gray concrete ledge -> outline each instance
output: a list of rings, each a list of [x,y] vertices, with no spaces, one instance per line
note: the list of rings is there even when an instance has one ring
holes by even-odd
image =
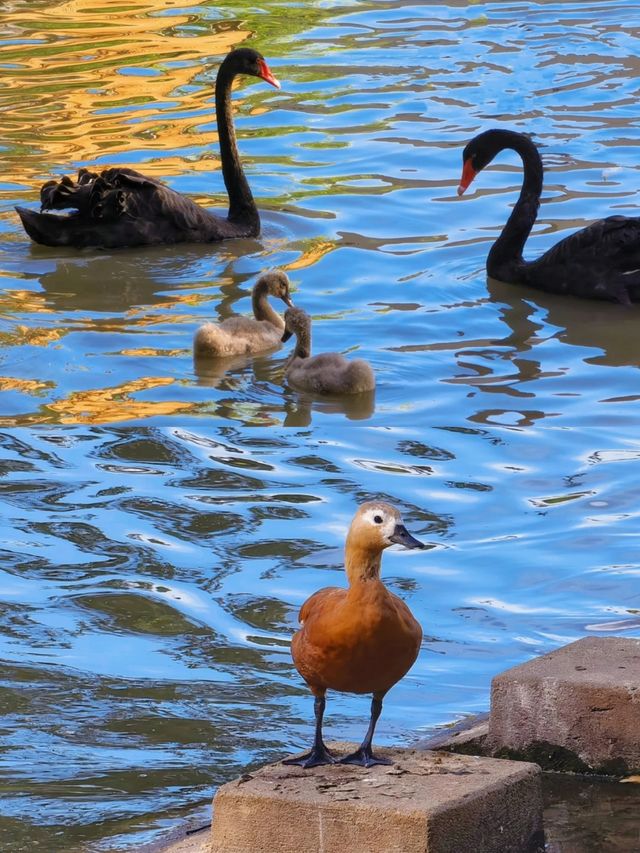
[[[165,835],[157,841],[134,848],[136,853],[211,853],[211,830],[210,825],[200,829],[192,828],[188,825],[181,825]]]
[[[435,734],[429,736],[422,739],[416,744],[415,748],[423,750],[444,750],[460,754],[475,755],[486,755],[484,745],[488,733],[489,721],[489,712],[473,716],[469,716],[455,724],[443,728]]]

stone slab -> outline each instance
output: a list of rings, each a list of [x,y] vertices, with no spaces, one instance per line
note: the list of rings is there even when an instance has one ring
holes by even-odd
[[[541,771],[536,765],[448,753],[378,747],[378,753],[393,760],[393,766],[378,765],[368,769],[339,764],[306,770],[274,763],[221,787],[215,797],[211,853],[402,853],[526,853],[543,849]],[[355,744],[331,744],[336,754],[346,754],[355,748]]]
[[[187,824],[181,824],[157,840],[141,846],[139,844],[135,846],[135,853],[211,853],[211,835],[210,824],[201,828],[195,828]],[[134,853],[133,848],[129,853]]]
[[[418,741],[415,748],[423,750],[445,750],[458,753],[472,755],[484,755],[484,742],[487,736],[489,721],[489,712],[466,717],[455,724],[447,726],[436,732]]]
[[[492,683],[490,723],[486,746],[494,755],[524,758],[549,769],[624,775],[640,771],[640,640],[610,637],[587,637],[508,670],[495,677]]]

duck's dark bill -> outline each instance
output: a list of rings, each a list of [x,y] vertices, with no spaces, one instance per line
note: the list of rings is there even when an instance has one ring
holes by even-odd
[[[396,525],[394,532],[390,538],[393,543],[400,544],[408,548],[414,548],[424,549],[426,546],[410,534],[408,530],[402,525]]]

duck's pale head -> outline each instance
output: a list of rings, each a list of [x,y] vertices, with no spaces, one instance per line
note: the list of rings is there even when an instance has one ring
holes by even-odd
[[[407,548],[425,548],[426,546],[410,534],[404,525],[399,511],[390,504],[382,501],[369,501],[360,506],[352,522],[349,533],[349,538],[368,550],[382,550],[393,544],[400,544]]]

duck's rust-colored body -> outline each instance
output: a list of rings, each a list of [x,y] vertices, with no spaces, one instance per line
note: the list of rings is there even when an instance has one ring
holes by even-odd
[[[385,693],[406,674],[415,661],[419,649],[422,633],[419,625],[404,602],[389,591],[379,579],[358,580],[347,589],[329,588],[319,591],[305,603],[300,613],[303,628],[296,634],[292,643],[292,654],[297,668],[315,695],[323,694],[327,689],[357,693]]]
[[[387,503],[374,501],[363,504],[354,517],[346,541],[345,564],[349,585],[348,589],[331,587],[319,590],[304,603],[300,612],[301,628],[292,639],[292,656],[296,667],[315,696],[316,736],[312,751],[299,759],[289,759],[284,763],[295,763],[308,767],[335,762],[323,743],[321,730],[327,689],[348,692],[373,694],[370,726],[361,748],[342,761],[367,766],[384,762],[372,755],[371,740],[382,706],[382,699],[389,689],[407,673],[417,657],[423,632],[406,604],[386,588],[379,575],[383,549],[396,542],[412,549],[425,547],[408,533],[397,510]]]

